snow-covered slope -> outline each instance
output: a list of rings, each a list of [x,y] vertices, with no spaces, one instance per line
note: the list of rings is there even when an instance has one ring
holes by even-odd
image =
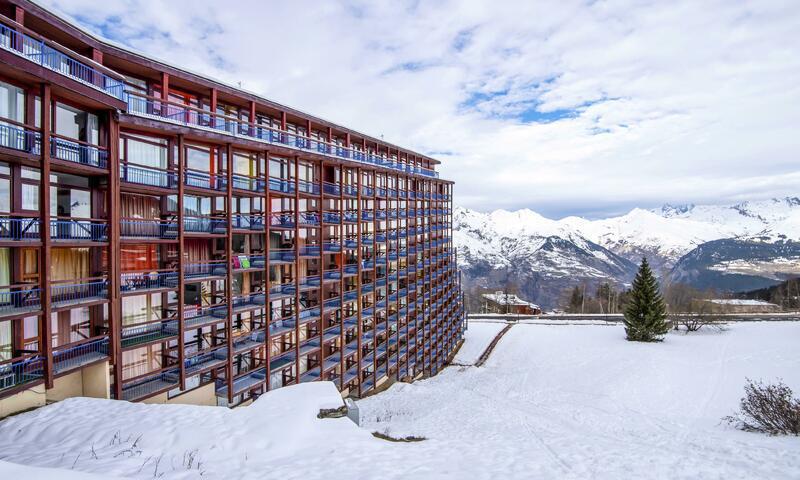
[[[571,278],[573,285],[589,279],[609,278],[621,284],[630,279],[630,263],[646,255],[659,273],[666,274],[686,255],[706,243],[722,239],[731,239],[753,243],[773,243],[800,239],[800,199],[792,197],[736,204],[729,206],[701,205],[665,206],[656,210],[635,209],[622,216],[596,220],[574,217],[552,220],[526,209],[514,212],[499,210],[487,214],[456,207],[454,214],[454,240],[459,252],[459,260],[467,275],[467,281],[483,287],[501,287],[491,277],[506,279],[508,270],[516,272],[511,276],[514,283],[528,283],[532,280]],[[540,288],[523,290],[532,300],[552,304],[552,299],[542,298]],[[791,263],[791,259],[775,258],[784,263]]]

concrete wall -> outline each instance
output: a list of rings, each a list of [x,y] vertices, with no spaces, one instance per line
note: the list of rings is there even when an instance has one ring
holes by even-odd
[[[188,392],[172,398],[168,398],[167,392],[145,399],[141,403],[158,404],[182,404],[208,406],[217,406],[217,402],[214,383],[210,383],[192,390]]]
[[[110,394],[109,364],[107,360],[80,369],[63,376],[59,377],[54,380],[54,388],[47,390],[45,399],[49,402],[60,401],[67,398],[84,396],[83,397],[103,398],[108,399]]]
[[[45,405],[46,397],[44,383],[26,390],[24,390],[8,397],[0,399],[0,419],[15,413]]]

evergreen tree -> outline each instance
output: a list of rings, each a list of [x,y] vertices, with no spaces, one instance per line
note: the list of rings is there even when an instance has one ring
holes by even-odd
[[[660,341],[661,337],[669,331],[669,326],[666,320],[666,306],[660,293],[657,281],[646,259],[643,258],[638,272],[634,280],[624,315],[624,323],[628,341],[638,341],[647,342]]]
[[[581,289],[576,285],[571,292],[567,310],[570,313],[580,313],[583,300],[583,295]]]

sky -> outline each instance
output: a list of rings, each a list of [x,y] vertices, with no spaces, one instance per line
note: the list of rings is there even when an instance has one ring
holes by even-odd
[[[41,4],[76,19],[84,28],[168,62],[217,78],[315,115],[440,159],[442,176],[455,181],[455,203],[482,211],[529,208],[552,218],[574,215],[597,218],[668,203],[725,204],[798,194],[800,166],[800,1],[542,1],[536,0],[302,1],[104,0],[38,0]]]

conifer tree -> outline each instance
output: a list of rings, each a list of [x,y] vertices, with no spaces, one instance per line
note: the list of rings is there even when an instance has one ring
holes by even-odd
[[[666,306],[660,293],[658,283],[646,259],[643,258],[638,272],[634,280],[629,299],[624,315],[624,324],[628,341],[652,342],[657,341],[670,330],[666,319]]]

